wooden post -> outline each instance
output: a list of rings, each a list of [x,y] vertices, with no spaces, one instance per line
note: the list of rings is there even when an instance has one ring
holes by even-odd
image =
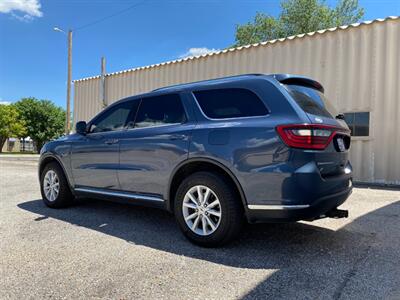
[[[100,95],[103,107],[104,109],[107,105],[106,96],[106,90],[105,92],[106,86],[105,76],[106,74],[106,62],[105,57],[102,57],[101,60],[101,80],[100,91]]]
[[[71,97],[71,91],[72,71],[72,30],[68,30],[68,66],[67,85],[67,89],[66,110],[66,120],[65,133],[68,135],[70,132],[71,127],[70,123],[71,113],[70,107]]]

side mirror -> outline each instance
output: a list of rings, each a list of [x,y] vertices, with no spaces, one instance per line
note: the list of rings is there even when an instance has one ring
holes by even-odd
[[[87,123],[84,121],[80,121],[76,123],[76,133],[83,135],[85,135],[87,132]]]

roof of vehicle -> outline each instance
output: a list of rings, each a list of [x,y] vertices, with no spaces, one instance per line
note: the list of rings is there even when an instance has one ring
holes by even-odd
[[[237,75],[219,78],[200,81],[175,85],[168,86],[159,88],[149,92],[132,96],[129,96],[113,103],[109,106],[113,106],[119,103],[133,99],[138,98],[152,96],[159,93],[161,94],[171,92],[176,92],[199,89],[204,88],[210,87],[211,89],[217,84],[236,82],[252,79],[261,78],[266,78],[276,80],[284,84],[297,84],[311,87],[320,91],[323,93],[324,89],[320,83],[310,78],[304,76],[291,74],[261,74],[255,73],[253,74],[247,74]]]
[[[318,82],[310,78],[304,76],[289,74],[260,74],[257,73],[253,74],[247,74],[237,75],[219,78],[200,81],[169,86],[159,88],[152,91],[153,92],[165,91],[186,90],[190,90],[198,88],[201,88],[221,83],[228,83],[232,82],[258,78],[262,77],[267,78],[274,79],[282,83],[295,84],[295,83],[310,86],[317,89],[322,92],[324,91],[322,85]]]

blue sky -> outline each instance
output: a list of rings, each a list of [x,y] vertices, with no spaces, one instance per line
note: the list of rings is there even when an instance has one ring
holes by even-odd
[[[257,11],[278,15],[280,10],[279,1],[264,0],[148,0],[142,4],[115,17],[74,32],[73,44],[73,80],[98,74],[100,70],[100,57],[105,56],[107,60],[107,72],[111,72],[134,67],[157,63],[178,58],[194,48],[222,49],[234,43],[234,26],[251,20]],[[54,25],[64,29],[77,28],[124,9],[142,0],[0,0],[0,101],[16,101],[23,97],[32,96],[42,99],[50,99],[58,105],[65,107],[66,72],[67,68],[66,57],[66,36],[53,30]],[[364,21],[394,15],[400,15],[400,0],[360,0],[360,4],[366,11]],[[337,1],[329,0],[329,5],[334,5]]]

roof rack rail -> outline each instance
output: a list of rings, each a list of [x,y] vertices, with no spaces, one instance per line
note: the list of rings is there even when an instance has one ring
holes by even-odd
[[[234,78],[240,77],[251,76],[262,76],[266,74],[260,73],[247,73],[245,74],[241,74],[223,77],[221,77],[210,79],[203,80],[192,82],[179,84],[168,86],[162,87],[152,90],[152,92],[168,89],[176,87],[183,87],[194,84],[210,82],[218,80]]]

